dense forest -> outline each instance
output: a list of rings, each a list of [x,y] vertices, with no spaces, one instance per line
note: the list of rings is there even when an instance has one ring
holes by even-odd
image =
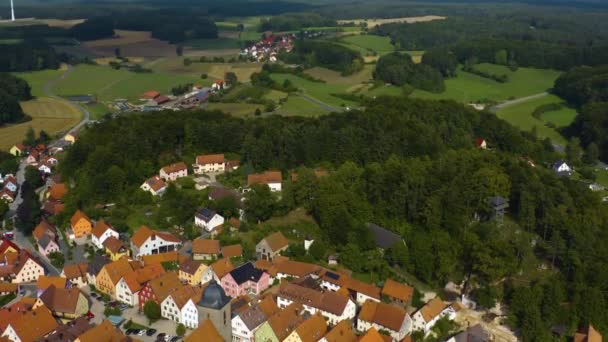
[[[138,186],[162,165],[206,152],[236,153],[243,156],[242,163],[256,170],[276,168],[286,171],[306,165],[310,167],[322,165],[332,170],[330,177],[320,180],[315,178],[311,170],[300,169],[297,183],[287,183],[281,200],[269,205],[272,210],[283,212],[295,207],[306,207],[321,227],[326,243],[337,248],[345,265],[359,272],[385,274],[388,263],[404,268],[422,280],[439,287],[449,280],[467,281],[469,291],[483,306],[490,306],[497,300],[505,300],[511,307],[511,322],[520,329],[524,341],[546,341],[552,325],[563,324],[571,328],[591,322],[605,332],[608,326],[605,289],[608,272],[601,261],[608,257],[606,250],[608,216],[598,196],[576,182],[556,177],[550,170],[530,166],[521,157],[532,157],[540,166],[556,158],[550,143],[537,141],[488,113],[476,111],[451,101],[431,101],[384,97],[365,104],[367,110],[333,114],[319,118],[271,117],[261,120],[245,120],[224,115],[218,112],[175,112],[168,123],[164,113],[133,115],[103,122],[83,133],[60,167],[65,178],[74,180],[76,185],[67,201],[69,206],[91,207],[102,201],[140,201]],[[409,246],[388,251],[385,256],[374,257],[376,251],[363,236],[367,236],[366,222],[378,223],[402,235]],[[509,217],[502,226],[486,219],[491,212],[486,198],[497,195],[510,199]],[[520,270],[526,274],[542,263],[551,269],[529,283],[521,283]],[[495,151],[475,150],[474,139],[483,136]]]
[[[271,17],[266,19],[262,18],[259,29],[260,32],[267,31],[294,31],[309,27],[316,27],[335,26],[337,21],[327,18],[315,13],[288,13]]]
[[[375,79],[398,86],[408,85],[412,87],[433,92],[443,92],[445,89],[442,73],[427,63],[417,64],[413,62],[410,55],[402,53],[393,53],[381,57],[377,62],[373,75]]]
[[[50,69],[56,69],[60,66],[60,61],[62,57],[57,54],[54,49],[49,46],[43,41],[32,41],[16,44],[0,45],[0,68],[0,72],[26,71]]]
[[[75,38],[82,41],[102,39],[105,38],[110,38],[114,36],[114,28],[113,19],[106,17],[99,17],[95,18],[88,19],[83,22],[79,24],[74,25],[70,30],[70,35]]]
[[[26,117],[18,101],[25,101],[32,98],[30,87],[26,81],[7,73],[0,73],[0,126],[9,123],[13,123],[23,121]]]
[[[289,53],[280,53],[279,58],[286,63],[291,64],[299,64],[306,67],[315,66],[319,66],[341,72],[344,75],[349,75],[361,70],[363,68],[364,62],[359,53],[348,48],[331,42],[312,40],[297,40],[293,50]]]

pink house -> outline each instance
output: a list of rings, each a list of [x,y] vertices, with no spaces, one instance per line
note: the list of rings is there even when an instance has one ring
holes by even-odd
[[[258,295],[270,286],[270,275],[263,270],[255,268],[253,264],[249,262],[233,270],[225,275],[221,280],[221,285],[228,296],[235,298],[242,295],[252,294],[253,295]]]
[[[43,234],[37,242],[38,243],[38,247],[39,253],[40,253],[45,256],[47,256],[51,253],[56,252],[60,252],[60,248],[57,242],[48,234]]]

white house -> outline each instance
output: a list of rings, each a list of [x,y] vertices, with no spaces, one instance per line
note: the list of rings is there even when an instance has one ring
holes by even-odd
[[[195,329],[198,327],[198,310],[195,304],[200,300],[202,293],[202,289],[197,287],[185,286],[169,294],[161,303],[161,316],[165,318],[184,325],[188,328]]]
[[[265,184],[269,187],[272,192],[282,192],[282,175],[280,171],[265,171],[267,172],[256,174],[252,174],[248,175],[248,186],[250,187],[255,184]]]
[[[108,238],[112,236],[119,240],[119,234],[112,226],[107,224],[102,218],[101,220],[97,221],[92,231],[91,237],[91,241],[94,246],[99,249],[104,249],[103,242]]]
[[[254,305],[245,310],[240,312],[235,316],[231,320],[233,341],[250,342],[254,340],[255,332],[268,318],[261,309],[259,305]]]
[[[18,283],[33,282],[37,281],[39,277],[45,274],[43,266],[36,260],[25,250],[19,251],[18,259],[13,272],[15,273],[11,273],[12,283]]]
[[[6,176],[4,180],[4,189],[7,189],[12,192],[16,192],[18,187],[16,178],[15,178],[12,176]]]
[[[140,187],[143,191],[149,192],[154,196],[159,196],[163,194],[167,187],[165,182],[159,177],[158,176],[154,176],[145,181]]]
[[[329,325],[335,325],[344,320],[352,320],[356,314],[356,304],[347,296],[329,291],[326,292],[318,291],[292,283],[284,283],[279,290],[277,297],[277,306],[282,309],[295,302],[301,304],[306,311],[312,315],[319,313],[326,318]]]
[[[131,247],[134,257],[140,257],[145,255],[149,255],[169,252],[178,250],[181,245],[181,240],[167,232],[161,232],[152,230],[146,226],[142,225],[133,235],[131,238]]]
[[[558,175],[561,176],[567,176],[571,175],[572,171],[572,169],[566,162],[562,160],[557,160],[552,166],[553,171]]]
[[[134,307],[139,305],[139,300],[138,295],[141,288],[137,282],[132,282],[128,281],[126,277],[123,276],[115,286],[116,296],[116,300],[126,304]]]
[[[413,330],[418,330],[423,331],[426,335],[438,320],[445,316],[452,320],[455,318],[456,313],[453,307],[446,304],[438,297],[436,297],[424,306],[413,315]]]
[[[38,168],[39,171],[44,173],[47,174],[51,174],[52,172],[51,165],[50,165],[46,163],[42,163]]]
[[[403,308],[393,305],[380,302],[380,303],[371,300],[365,302],[362,307],[357,320],[356,325],[357,330],[363,333],[372,328],[372,327],[379,331],[387,331],[394,340],[401,341],[412,331],[412,319]]]
[[[196,157],[195,164],[193,164],[193,170],[195,174],[217,173],[221,172],[225,172],[226,168],[226,162],[224,154],[211,154],[209,155],[200,155]]]
[[[224,224],[225,218],[214,211],[204,208],[197,211],[195,215],[195,225],[204,229],[209,232],[215,228]]]
[[[188,170],[186,164],[183,162],[179,162],[164,167],[160,169],[159,174],[160,178],[166,181],[174,181],[180,178],[188,176]]]

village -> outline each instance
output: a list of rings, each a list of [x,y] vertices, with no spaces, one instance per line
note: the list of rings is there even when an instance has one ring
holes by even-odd
[[[292,260],[283,254],[298,244],[307,253],[315,243],[314,238],[289,239],[280,231],[273,232],[256,242],[254,256],[245,255],[241,244],[223,245],[215,238],[226,230],[236,235],[247,218],[241,207],[237,216],[227,219],[210,208],[192,208],[192,220],[201,236],[191,241],[171,232],[154,230],[142,224],[132,235],[122,234],[103,218],[92,219],[80,209],[73,213],[67,227],[55,227],[49,219],[65,210],[64,198],[70,190],[54,172],[59,162],[56,156],[73,144],[78,136],[69,133],[50,147],[40,145],[29,148],[19,143],[9,152],[22,160],[22,164],[36,168],[45,180],[43,218],[35,228],[30,241],[18,231],[4,232],[0,247],[0,294],[9,300],[0,312],[2,336],[12,341],[97,341],[96,336],[109,334],[113,341],[176,341],[184,337],[186,341],[411,341],[413,332],[432,337],[435,325],[449,322],[460,325],[464,330],[447,341],[468,341],[475,337],[485,340],[508,341],[507,337],[485,329],[486,322],[469,323],[475,305],[462,295],[447,302],[437,295],[425,296],[426,303],[417,308],[412,305],[415,290],[411,285],[391,279],[369,284],[352,276],[352,272],[340,265],[340,255],[331,255],[321,264]],[[183,178],[192,177],[197,190],[211,189],[208,196],[216,198],[230,196],[242,204],[251,186],[263,185],[276,195],[282,192],[283,174],[274,170],[248,174],[246,187],[231,189],[217,182],[216,177],[239,170],[240,161],[227,159],[224,154],[197,155],[193,166],[180,162],[162,167],[157,174],[143,181],[140,188],[154,196],[163,196],[169,185]],[[400,236],[375,224],[368,224],[378,249],[384,251],[404,242]],[[5,175],[2,179],[1,199],[11,204],[18,200],[19,176]],[[501,221],[509,204],[503,197],[487,199],[494,210],[491,218]],[[64,267],[58,267],[53,258],[64,253],[72,245],[86,251],[78,257],[68,257]],[[573,170],[564,162],[559,161],[550,167],[560,176],[569,176]],[[480,138],[476,142],[478,149],[488,149],[486,141]],[[319,169],[315,171],[316,177],[327,177],[327,171]],[[585,336],[597,336],[597,332],[590,325]],[[291,173],[291,181],[297,181],[297,174]]]

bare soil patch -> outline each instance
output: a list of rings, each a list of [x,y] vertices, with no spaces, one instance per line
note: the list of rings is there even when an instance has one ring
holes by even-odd
[[[343,20],[339,20],[338,23],[341,24],[354,23],[355,25],[359,25],[362,23],[367,23],[368,28],[373,28],[380,25],[391,23],[408,23],[410,24],[422,22],[427,22],[437,20],[442,20],[447,19],[447,17],[430,15],[429,16],[407,17],[398,18],[382,19],[361,19]]]
[[[146,31],[136,31],[116,30],[116,37],[85,42],[83,45],[96,56],[114,56],[116,48],[120,48],[122,55],[127,56],[150,57],[164,57],[176,55],[176,46],[167,42],[156,39],[151,37],[151,33]]]

